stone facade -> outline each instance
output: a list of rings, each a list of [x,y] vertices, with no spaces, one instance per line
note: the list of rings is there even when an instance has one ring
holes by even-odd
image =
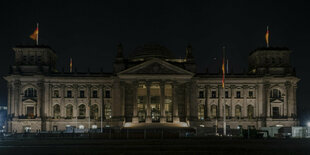
[[[221,81],[222,75],[210,73],[196,73],[196,66],[190,45],[186,49],[186,57],[182,59],[175,59],[170,51],[161,45],[146,45],[139,47],[126,59],[123,55],[123,48],[120,44],[117,49],[117,55],[115,59],[113,73],[98,73],[58,72],[55,67],[56,54],[50,47],[42,46],[18,46],[13,49],[15,53],[15,62],[9,75],[4,77],[8,83],[8,132],[22,132],[26,130],[31,132],[42,131],[61,131],[69,127],[77,127],[83,129],[99,128],[108,126],[117,127],[130,127],[147,125],[151,123],[160,125],[167,124],[174,126],[186,126],[195,127],[199,126],[212,127],[217,126],[221,128],[224,115],[224,103],[225,105],[226,121],[228,126],[232,128],[253,126],[257,128],[276,125],[293,126],[298,124],[296,106],[296,91],[298,79],[295,74],[289,61],[290,50],[281,48],[272,48],[258,49],[252,52],[249,57],[249,72],[241,74],[230,73],[226,75],[225,88],[222,88]]]

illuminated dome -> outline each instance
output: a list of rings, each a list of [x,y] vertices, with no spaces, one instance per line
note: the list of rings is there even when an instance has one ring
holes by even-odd
[[[173,58],[173,55],[170,50],[169,51],[166,47],[156,44],[146,44],[143,46],[137,47],[129,56],[129,58],[133,59],[146,58],[154,57],[159,58],[164,58],[162,59],[169,58]]]

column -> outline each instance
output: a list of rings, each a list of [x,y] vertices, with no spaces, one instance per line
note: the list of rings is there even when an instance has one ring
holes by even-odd
[[[217,110],[218,108],[217,112],[217,116],[221,118],[221,117],[225,116],[223,114],[223,105],[222,100],[223,96],[222,91],[222,85],[218,85],[218,103]]]
[[[89,83],[87,86],[87,102],[89,103],[85,104],[86,108],[86,118],[89,118],[90,117],[90,113],[91,99],[91,87],[92,87]]]
[[[266,109],[267,115],[266,116],[267,118],[271,116],[271,112],[270,97],[270,92],[269,94],[270,90],[269,91],[270,87],[270,84],[266,84],[265,87],[265,91],[264,89],[265,93],[265,100],[267,107],[266,105]]]
[[[190,82],[187,82],[185,85],[185,103],[186,109],[185,107],[186,113],[186,120],[189,121],[190,119],[191,114],[190,109],[191,108],[190,101],[191,95],[192,95],[190,90],[191,88]]]
[[[78,86],[79,85],[75,84],[73,86],[72,94],[74,98],[74,103],[72,103],[76,106],[75,107],[73,111],[73,116],[75,113],[76,120],[79,115],[78,112],[78,99],[77,101],[78,93]]]
[[[133,89],[133,114],[132,123],[139,123],[139,121],[137,113],[138,108],[137,105],[137,92],[138,86],[139,86],[137,81],[134,81],[132,85]]]
[[[229,96],[230,98],[231,112],[232,117],[235,117],[235,111],[235,107],[233,107],[233,101],[234,97],[233,96],[234,92],[233,94],[234,88],[236,86],[232,85],[228,88],[230,88],[230,92]],[[240,111],[241,115],[242,118],[242,111]],[[241,110],[243,109],[242,107]],[[232,115],[233,113],[234,115]]]
[[[60,89],[59,91],[61,99],[60,100],[60,105],[61,109],[65,109],[65,105],[64,107],[65,103],[65,85],[63,84],[60,85]],[[75,117],[74,110],[75,112],[74,108],[75,110],[75,105],[73,102],[73,117]],[[61,117],[65,117],[64,110],[62,110],[61,113]],[[51,117],[52,115],[52,108],[53,110],[52,105],[51,103],[50,111]]]
[[[163,81],[161,81],[160,86],[160,94],[161,92],[160,101],[160,108],[161,112],[160,123],[166,123],[165,108],[165,101],[164,103],[165,99],[165,82]]]
[[[11,88],[12,90],[11,82],[8,82],[7,86],[8,90],[8,94],[7,101],[8,99],[7,111],[8,119],[10,117],[11,113]]]
[[[18,80],[14,81],[14,89],[13,87],[14,91],[14,109],[15,117],[17,117],[21,115],[22,114],[18,112],[22,110],[18,110],[22,108],[22,106],[19,102],[20,94],[20,81],[16,81]]]
[[[178,96],[177,91],[178,87],[178,83],[176,82],[174,82],[172,86],[173,91],[172,96],[173,94],[172,100],[173,98],[173,123],[179,123],[178,108],[178,98],[177,100]]]
[[[101,85],[99,87],[98,96],[100,94],[101,103],[100,106],[100,113],[101,121],[105,120],[105,112],[104,114],[105,110],[104,97],[104,87],[105,86]]]
[[[152,121],[151,116],[151,112],[150,99],[151,101],[150,92],[150,87],[151,83],[149,82],[146,83],[147,91],[147,101],[146,99],[147,103],[146,102],[147,106],[147,110],[146,123],[151,123]]]
[[[290,93],[290,89],[291,85],[290,82],[286,82],[285,84],[286,92],[285,92],[286,94],[284,102],[284,111],[283,116],[285,116],[290,117],[291,115],[289,104],[290,98],[289,98],[291,94]]]
[[[247,107],[248,109],[247,105],[247,101],[246,103],[247,99],[247,90],[248,86],[246,85],[245,85],[241,88],[243,88],[243,105],[244,109],[243,107],[243,113],[246,114],[247,118],[248,116],[249,115],[247,109],[248,111]]]
[[[297,84],[294,84],[293,87],[293,104],[292,102],[293,106],[292,104],[293,109],[292,110],[293,116],[292,116],[295,120],[297,117],[297,106],[296,99],[297,95],[296,97],[297,88]]]
[[[204,120],[206,120],[209,116],[208,108],[209,110],[208,106],[209,94],[209,85],[205,85],[205,97],[204,95],[205,99],[204,114]]]

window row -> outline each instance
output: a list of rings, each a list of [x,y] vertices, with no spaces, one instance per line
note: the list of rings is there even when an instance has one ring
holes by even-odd
[[[91,105],[89,111],[89,115],[91,119],[96,119],[100,118],[99,115],[99,109],[97,105],[95,104],[93,105]],[[78,119],[82,119],[86,118],[86,106],[83,104],[82,104],[78,106],[77,113],[77,117]],[[69,104],[65,107],[65,118],[68,119],[72,119],[73,117],[73,105]],[[57,104],[53,106],[53,117],[54,119],[58,119],[61,118],[61,109],[59,104]],[[110,119],[111,117],[111,106],[107,104],[104,108],[105,119]]]
[[[198,119],[203,120],[204,120],[205,116],[205,105],[200,104],[198,107]],[[242,107],[240,105],[236,105],[234,111],[235,109],[234,118],[235,118],[239,119],[243,117],[244,117],[242,111]],[[210,114],[211,118],[215,118],[219,116],[218,111],[218,106],[214,105],[212,105],[210,110]],[[248,105],[247,108],[247,114],[248,115],[244,116],[250,119],[254,118],[254,107],[252,105]],[[226,118],[228,118],[232,117],[230,106],[226,105],[225,108]]]
[[[218,96],[217,91],[211,91],[211,96],[209,97],[213,98],[217,98]],[[242,98],[241,93],[241,91],[236,91],[235,96],[235,98]],[[205,98],[205,95],[204,91],[199,91],[199,98]],[[248,97],[252,98],[253,96],[254,98],[254,92],[252,91],[248,91]],[[225,98],[229,98],[232,96],[230,96],[228,91],[225,91]]]
[[[67,90],[66,95],[65,97],[67,98],[71,98],[73,97],[72,90]],[[80,90],[79,92],[79,96],[77,97],[81,98],[85,98],[86,97],[85,92],[84,90]],[[57,98],[61,97],[60,96],[59,90],[54,90],[53,93],[53,97]],[[91,96],[93,98],[98,98],[99,96],[98,97],[98,92],[97,90],[93,90]],[[105,92],[105,96],[103,97],[107,98],[111,98],[110,90],[106,90]]]

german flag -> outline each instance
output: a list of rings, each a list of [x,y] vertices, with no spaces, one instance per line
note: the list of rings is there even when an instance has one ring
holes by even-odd
[[[269,29],[267,25],[267,30],[265,36],[267,47],[269,47]]]
[[[38,36],[39,32],[38,26],[33,33],[33,34],[30,35],[30,38],[34,40],[38,40]]]

